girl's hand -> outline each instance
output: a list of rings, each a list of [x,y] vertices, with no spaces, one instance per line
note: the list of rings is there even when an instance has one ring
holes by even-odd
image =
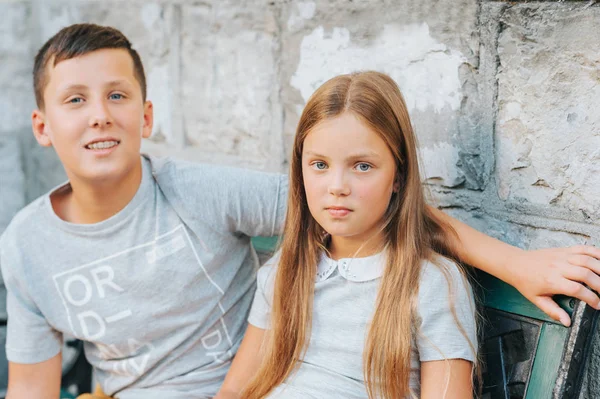
[[[244,337],[235,357],[218,394],[212,399],[238,399],[242,397],[243,390],[248,384],[260,366],[263,356],[261,349],[265,335],[265,330],[257,327],[251,324],[248,324]]]
[[[95,391],[93,393],[89,393],[83,394],[78,396],[77,399],[114,399],[103,392],[101,387],[99,383],[98,385],[97,383]]]
[[[581,245],[565,248],[556,248],[515,252],[508,258],[505,265],[507,272],[505,281],[517,288],[519,292],[535,305],[555,320],[559,321],[566,326],[570,326],[570,319],[567,313],[552,299],[552,295],[561,294],[577,298],[596,309],[600,309],[600,298],[592,290],[600,292],[600,249],[591,246]]]

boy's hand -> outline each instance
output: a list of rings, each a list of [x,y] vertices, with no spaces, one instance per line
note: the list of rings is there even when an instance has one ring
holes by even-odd
[[[557,248],[527,251],[519,251],[507,260],[506,267],[509,277],[507,282],[516,288],[529,300],[552,318],[569,327],[570,319],[567,313],[552,299],[552,295],[560,294],[578,298],[596,309],[600,309],[600,298],[592,290],[600,292],[600,249],[591,246],[581,245],[567,248]]]
[[[78,396],[77,399],[113,399],[113,398],[105,394],[99,384],[97,384],[94,393],[89,393],[83,394]]]

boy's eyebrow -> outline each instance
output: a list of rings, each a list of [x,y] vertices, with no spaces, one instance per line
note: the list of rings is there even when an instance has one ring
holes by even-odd
[[[82,91],[88,89],[88,86],[81,84],[69,84],[62,88],[59,88],[58,90],[59,92],[74,91]]]
[[[117,79],[108,82],[104,85],[107,87],[112,87],[119,86],[125,84],[125,85],[129,85],[130,83],[128,80],[124,79]]]
[[[63,88],[59,88],[58,92],[59,91],[61,92],[72,91],[81,91],[89,89],[88,85],[82,84],[71,84],[67,85]],[[104,87],[114,87],[124,85],[128,85],[130,84],[128,80],[124,79],[118,79],[107,82]]]

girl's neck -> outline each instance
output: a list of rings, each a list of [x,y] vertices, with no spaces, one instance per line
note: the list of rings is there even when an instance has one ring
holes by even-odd
[[[344,258],[358,258],[372,256],[382,251],[385,246],[385,242],[383,233],[380,233],[378,237],[373,237],[365,241],[364,238],[341,237],[331,236],[329,241],[328,248],[329,254],[333,260]]]

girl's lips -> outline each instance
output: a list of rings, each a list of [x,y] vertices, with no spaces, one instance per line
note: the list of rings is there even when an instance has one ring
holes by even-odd
[[[332,216],[337,218],[341,218],[346,216],[352,211],[346,208],[342,208],[330,207],[332,208],[327,208],[328,213]]]

